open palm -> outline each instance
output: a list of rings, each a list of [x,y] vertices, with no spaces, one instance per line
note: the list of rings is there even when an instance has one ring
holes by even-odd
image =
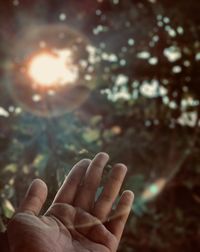
[[[114,212],[112,209],[113,204],[118,194],[125,176],[127,169],[123,164],[115,164],[100,196],[95,200],[96,193],[101,181],[103,170],[108,160],[108,155],[105,153],[98,153],[92,161],[85,159],[76,164],[66,178],[62,186],[58,192],[52,204],[44,216],[38,216],[47,197],[47,188],[44,182],[40,180],[33,181],[18,211],[9,224],[7,230],[7,234],[10,252],[84,252],[88,251],[93,252],[114,252],[117,250],[121,236],[133,202],[133,193],[129,191],[124,191]]]

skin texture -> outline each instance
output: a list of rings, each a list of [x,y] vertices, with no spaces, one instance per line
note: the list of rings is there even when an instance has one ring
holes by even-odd
[[[100,196],[95,200],[96,192],[99,186],[104,168],[109,158],[106,153],[98,153],[93,160],[84,159],[76,164],[68,175],[47,212],[42,216],[39,215],[47,196],[47,187],[45,183],[38,179],[34,180],[30,186],[22,203],[17,212],[8,225],[6,235],[7,235],[9,247],[11,252],[88,252],[115,252],[118,247],[124,227],[128,217],[133,201],[133,193],[130,191],[124,191],[114,211],[112,208],[113,204],[119,192],[127,170],[126,166],[122,164],[117,164],[113,166],[111,173]]]

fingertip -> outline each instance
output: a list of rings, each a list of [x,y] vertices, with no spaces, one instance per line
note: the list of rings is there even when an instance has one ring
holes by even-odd
[[[42,180],[38,178],[37,178],[35,179],[34,179],[30,185],[28,193],[32,193],[30,194],[35,193],[33,194],[40,192],[40,193],[43,192],[43,194],[47,194],[48,190],[46,183]]]
[[[122,163],[117,163],[116,165],[115,163],[115,168],[118,169],[119,169],[125,173],[129,170],[128,169],[126,165]]]
[[[104,152],[101,152],[97,153],[93,160],[97,160],[94,162],[101,162],[99,163],[105,165],[108,161],[110,157],[109,157],[108,153]]]
[[[125,190],[124,192],[123,190],[122,196],[124,200],[125,201],[131,204],[132,202],[133,204],[134,198],[134,193],[130,190]]]
[[[105,152],[101,152],[97,153],[98,154],[94,157],[104,158],[103,159],[109,160],[109,154]]]
[[[19,208],[17,212],[24,212],[31,213],[35,215],[38,215],[43,206],[43,205],[46,200],[48,191],[46,183],[40,179],[34,179],[30,185],[28,190],[22,203]]]
[[[77,165],[84,165],[84,166],[90,163],[91,161],[91,159],[84,158],[84,159],[79,160],[81,161],[77,161],[79,162],[75,164]]]
[[[36,183],[40,185],[40,186],[47,187],[46,183],[41,179],[39,178],[37,178],[33,180],[31,184]]]
[[[30,185],[25,197],[25,198],[29,198],[31,199],[32,197],[36,197],[40,200],[41,206],[46,200],[48,192],[48,188],[45,182],[42,180],[38,178],[36,179],[34,179]]]
[[[85,159],[83,159],[78,162],[82,165],[86,166],[90,164],[91,163],[91,159],[83,158]]]
[[[92,160],[88,158],[85,158],[80,161],[84,164],[89,164]]]
[[[93,159],[91,165],[92,163],[92,167],[93,166],[104,168],[109,159],[109,155],[107,153],[103,152],[98,152],[100,153],[97,153]]]

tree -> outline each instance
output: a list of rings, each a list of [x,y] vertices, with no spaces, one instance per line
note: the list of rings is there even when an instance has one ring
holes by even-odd
[[[0,105],[0,147],[1,155],[0,162],[1,168],[0,172],[1,216],[10,217],[13,210],[17,205],[25,189],[32,179],[37,176],[43,177],[51,187],[49,198],[53,196],[65,173],[69,171],[73,164],[83,157],[91,157],[98,151],[103,150],[109,152],[112,158],[111,162],[125,162],[129,168],[129,173],[125,187],[131,187],[136,193],[136,213],[140,215],[145,212],[146,202],[158,195],[166,184],[176,177],[180,178],[184,172],[191,175],[190,184],[195,184],[194,174],[198,174],[199,130],[199,101],[200,97],[199,80],[200,48],[199,11],[200,5],[197,1],[190,3],[185,0],[173,2],[165,1],[159,2],[155,0],[128,1],[85,1],[81,2],[72,0],[62,4],[51,1],[42,1],[47,10],[44,14],[39,7],[40,1],[33,3],[25,1],[14,7],[7,3],[0,4],[2,10],[1,21],[4,25],[1,31],[1,47],[0,53],[4,60],[1,66]],[[13,30],[18,37],[24,27],[23,18],[29,23],[36,22],[36,17],[43,23],[54,23],[58,21],[58,13],[65,9],[67,13],[66,24],[80,31],[88,37],[95,50],[98,60],[97,79],[88,99],[78,108],[59,117],[47,119],[31,114],[18,105],[11,95],[5,90],[8,83],[4,77],[7,67],[6,62],[10,62],[10,50],[12,42]],[[156,220],[147,214],[142,221],[134,217],[130,217],[130,226],[125,237],[126,251],[134,251],[130,248],[138,245],[130,242],[132,238],[131,228],[140,226],[141,230],[155,228]],[[152,234],[151,238],[146,238],[142,235],[141,241],[152,242],[153,247],[167,251],[171,249],[169,244],[161,246],[162,241],[150,240],[155,239],[156,235]],[[188,159],[194,166],[192,176],[186,167],[190,167]],[[171,240],[161,227],[162,237]],[[31,16],[27,17],[30,6],[34,10]],[[182,213],[178,212],[173,222],[177,224],[177,219]],[[156,203],[151,203],[149,208],[156,207]],[[145,245],[143,249],[148,249],[151,245]],[[164,214],[165,209],[161,209],[160,214]],[[181,239],[184,239],[184,231]]]

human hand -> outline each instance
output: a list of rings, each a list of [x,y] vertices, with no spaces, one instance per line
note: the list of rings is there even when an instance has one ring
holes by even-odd
[[[68,175],[47,212],[42,216],[39,215],[47,196],[47,185],[42,181],[37,179],[33,181],[18,211],[10,222],[7,228],[7,235],[10,252],[89,252],[115,252],[118,247],[124,227],[128,217],[133,201],[133,193],[130,191],[124,191],[116,208],[113,212],[112,208],[113,204],[119,192],[127,170],[126,166],[122,164],[115,164],[101,194],[95,202],[95,196],[101,180],[103,170],[109,158],[106,153],[98,153],[92,161],[86,159],[79,162],[74,166]]]

